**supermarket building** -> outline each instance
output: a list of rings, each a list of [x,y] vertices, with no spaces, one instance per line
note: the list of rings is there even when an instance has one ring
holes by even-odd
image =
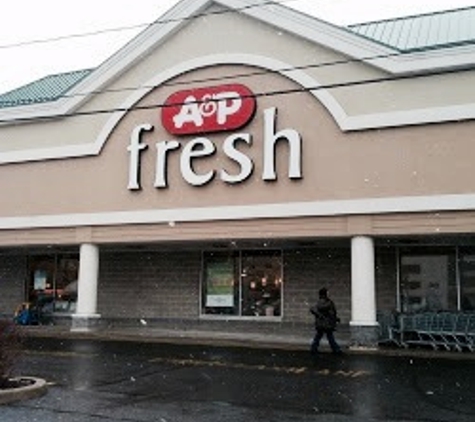
[[[0,96],[0,187],[3,198],[0,210],[0,313],[10,316],[19,302],[44,300],[57,321],[70,324],[72,330],[87,330],[110,324],[138,324],[141,319],[153,324],[200,325],[223,331],[237,330],[287,332],[295,327],[312,327],[309,310],[322,286],[328,287],[344,323],[350,326],[353,344],[374,346],[378,336],[378,314],[386,312],[416,312],[423,309],[465,311],[475,307],[475,186],[473,169],[475,116],[475,34],[470,34],[475,11],[471,8],[340,28],[278,4],[241,0],[183,0],[96,69],[53,75]],[[458,33],[437,31],[437,24],[457,21]]]

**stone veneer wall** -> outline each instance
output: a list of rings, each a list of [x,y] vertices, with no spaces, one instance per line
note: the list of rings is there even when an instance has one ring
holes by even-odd
[[[226,329],[245,326],[259,327],[259,320],[246,321],[200,320],[200,289],[201,251],[156,252],[146,251],[142,252],[101,252],[98,311],[104,319],[120,319],[138,322],[142,318],[152,321],[161,321],[168,324],[184,320],[190,327],[198,325],[219,329],[223,323],[227,324]],[[349,248],[304,248],[284,251],[283,324],[274,321],[263,321],[268,330],[281,330],[286,326],[311,326],[314,320],[308,310],[318,298],[318,291],[322,286],[327,287],[336,305],[343,325],[348,324],[351,318],[351,253]],[[394,249],[377,249],[376,254],[377,311],[393,311],[396,305],[396,261]]]
[[[199,303],[201,256],[200,252],[147,252],[132,252],[102,253],[100,263],[99,289],[98,298],[98,312],[105,318],[175,318],[196,319],[199,315]]]
[[[201,251],[157,252],[101,252],[98,309],[103,318],[136,319],[199,320],[201,256]],[[347,324],[351,317],[350,300],[351,256],[349,248],[304,248],[296,250],[284,250],[283,324],[312,324],[312,318],[308,310],[317,298],[320,287],[325,286],[329,288],[331,296],[335,302],[343,324]],[[0,301],[1,313],[5,316],[11,316],[18,304],[24,300],[24,292],[27,275],[27,257],[18,255],[1,255],[0,260]],[[397,266],[395,248],[377,248],[376,253],[376,276],[377,310],[384,312],[396,310]],[[267,321],[266,326],[270,328],[277,324]],[[219,320],[208,325],[219,327]],[[256,325],[256,321],[244,323]]]
[[[195,319],[199,317],[201,257],[200,251],[188,251],[184,252],[101,253],[98,307],[98,311],[104,318],[182,318]],[[317,300],[320,287],[325,286],[329,289],[343,320],[348,322],[350,314],[350,254],[348,249],[304,249],[284,251],[284,321],[300,323],[312,322],[309,307]]]
[[[342,248],[312,248],[286,251],[284,261],[284,319],[296,322],[313,322],[313,318],[308,309],[318,300],[318,292],[321,287],[328,288],[330,297],[334,301],[343,324],[348,324],[351,315],[350,302],[350,284],[351,260],[350,249]]]

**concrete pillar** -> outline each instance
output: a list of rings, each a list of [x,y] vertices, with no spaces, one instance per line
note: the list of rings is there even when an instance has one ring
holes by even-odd
[[[365,236],[357,236],[351,239],[351,319],[350,323],[351,337],[351,345],[355,347],[376,348],[378,343],[379,327],[376,315],[375,263],[374,243],[372,238]]]
[[[97,294],[98,284],[99,262],[99,249],[97,245],[85,243],[80,246],[80,258],[78,284],[78,293],[76,311],[72,319],[72,331],[89,331],[98,325],[100,316],[97,312]]]

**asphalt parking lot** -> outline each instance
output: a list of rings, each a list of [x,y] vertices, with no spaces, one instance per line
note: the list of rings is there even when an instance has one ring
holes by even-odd
[[[26,342],[23,357],[17,370],[22,374],[41,377],[49,382],[48,393],[43,397],[2,406],[2,422],[111,421],[247,421],[393,421],[473,421],[475,417],[473,394],[475,390],[475,361],[472,354],[428,354],[424,351],[408,353],[347,353],[340,357],[324,352],[316,360],[310,357],[307,350],[272,347],[248,347],[233,345],[150,341],[86,338],[30,337]]]

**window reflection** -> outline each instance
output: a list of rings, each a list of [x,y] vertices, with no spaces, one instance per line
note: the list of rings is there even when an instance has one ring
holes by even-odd
[[[278,252],[255,252],[244,252],[242,259],[242,287],[243,291],[242,304],[242,314],[248,316],[280,316],[281,312],[281,295],[282,275],[281,254]]]
[[[401,304],[402,312],[434,311],[447,310],[457,310],[457,288],[455,268],[455,250],[446,250],[425,248],[417,250],[403,250],[401,253],[401,282],[400,286],[401,296]]]

